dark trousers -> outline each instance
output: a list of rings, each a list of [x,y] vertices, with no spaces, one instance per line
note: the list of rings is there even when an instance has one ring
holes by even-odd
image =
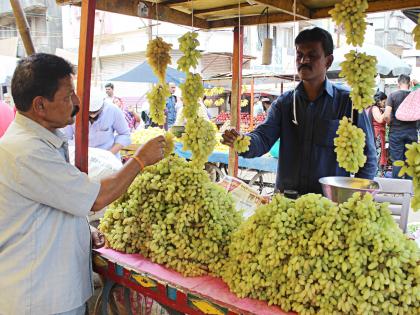
[[[410,144],[413,142],[417,142],[417,129],[411,129],[393,130],[391,129],[389,136],[389,149],[390,155],[392,162],[399,160],[405,160],[406,144]],[[401,168],[401,167],[392,166],[392,174],[393,178],[405,178],[403,177],[399,177],[398,174]]]

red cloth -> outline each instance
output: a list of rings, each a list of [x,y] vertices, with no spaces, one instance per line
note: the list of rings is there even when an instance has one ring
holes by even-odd
[[[2,137],[8,127],[14,119],[15,114],[14,113],[12,108],[2,101],[0,101],[0,137]]]

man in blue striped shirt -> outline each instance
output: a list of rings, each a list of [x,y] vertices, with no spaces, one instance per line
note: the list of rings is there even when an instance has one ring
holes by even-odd
[[[352,105],[348,89],[332,83],[326,76],[326,72],[333,62],[333,42],[330,33],[320,28],[306,29],[299,33],[295,40],[296,54],[296,65],[301,81],[296,88],[281,95],[270,107],[266,120],[248,135],[252,138],[249,151],[241,155],[248,158],[260,156],[268,152],[274,143],[280,138],[280,152],[276,183],[276,188],[282,192],[286,190],[293,190],[300,194],[311,193],[323,193],[318,179],[325,176],[349,176],[348,172],[338,166],[333,140],[336,136],[339,122],[344,116],[351,117]],[[359,170],[355,177],[373,178],[376,172],[376,154],[371,126],[366,114],[354,112],[354,123],[366,133],[366,145],[363,153],[368,157],[364,167]],[[234,141],[240,134],[236,130],[230,129],[223,134],[223,143],[232,146]]]

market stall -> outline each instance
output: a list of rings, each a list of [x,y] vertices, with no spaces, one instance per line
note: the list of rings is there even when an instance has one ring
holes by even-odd
[[[109,286],[115,281],[153,297],[162,303],[188,313],[193,305],[202,305],[203,309],[191,310],[200,314],[235,311],[256,314],[263,313],[256,300],[245,304],[241,301],[221,300],[216,294],[218,287],[211,287],[214,278],[207,278],[198,285],[189,288],[185,282],[189,277],[171,278],[160,265],[164,265],[189,276],[215,275],[223,278],[230,290],[240,296],[254,297],[302,313],[332,312],[339,310],[344,313],[379,313],[411,313],[418,306],[417,261],[416,250],[397,227],[385,205],[377,205],[370,194],[355,195],[346,202],[335,203],[318,195],[305,195],[294,201],[276,194],[270,204],[259,209],[251,220],[245,221],[238,215],[228,194],[210,182],[203,170],[203,166],[211,152],[215,140],[213,127],[197,118],[195,104],[189,109],[184,140],[192,151],[192,164],[172,154],[160,164],[141,174],[123,197],[108,210],[100,227],[107,237],[107,245],[119,251],[130,253],[141,251],[145,257],[119,254],[109,250],[100,251],[95,269],[106,277]],[[207,29],[227,27],[234,27],[234,60],[232,72],[232,125],[239,129],[243,44],[243,25],[259,24],[262,9],[268,8],[267,23],[328,17],[334,1],[235,1],[230,5],[221,2],[170,0],[157,2],[137,1],[97,0],[97,8],[110,11],[160,20]],[[87,126],[94,10],[96,1],[81,1],[59,0],[58,3],[82,3],[81,51],[79,59],[78,94],[82,96],[82,114],[77,120],[76,163],[82,170],[87,170]],[[369,1],[368,12],[417,7],[418,1],[387,1]],[[237,152],[245,152],[250,141],[244,137],[235,142],[235,150],[230,149],[229,173],[236,175],[238,164]],[[190,95],[196,97],[202,87],[196,85],[198,76],[190,73]],[[347,151],[343,149],[337,153],[338,162],[353,167],[345,158]],[[189,48],[194,47],[194,33],[190,32],[183,37]],[[188,301],[171,300],[172,288]],[[158,294],[143,289],[141,283],[157,290]],[[353,121],[345,119],[343,125],[351,130]],[[367,71],[372,72],[371,61],[367,56]],[[351,76],[351,64],[346,68],[347,76]],[[188,62],[184,68],[186,72],[191,68]],[[201,123],[187,125],[195,119]],[[270,314],[275,314],[275,309],[270,309]],[[129,277],[136,279],[137,285]]]
[[[225,315],[253,314],[257,313],[263,315],[277,315],[294,314],[281,311],[278,307],[270,306],[263,302],[250,299],[240,299],[230,292],[227,286],[221,279],[209,276],[195,277],[185,277],[174,271],[152,262],[137,254],[125,254],[109,249],[99,249],[93,257],[94,270],[106,279],[101,296],[101,314],[106,315],[111,290],[114,284],[118,284],[151,297],[158,302],[169,307],[174,311],[194,315],[204,314]],[[128,298],[125,302],[128,310],[131,309]]]

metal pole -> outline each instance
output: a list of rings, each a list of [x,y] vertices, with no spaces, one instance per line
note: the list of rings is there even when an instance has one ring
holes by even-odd
[[[239,131],[240,129],[240,113],[241,109],[240,105],[242,78],[243,50],[243,26],[234,28],[234,37],[232,71],[232,82],[231,105],[231,127],[233,127]],[[229,153],[229,163],[228,172],[230,176],[237,176],[238,170],[238,157],[234,149],[230,148]]]
[[[18,29],[25,48],[26,53],[28,56],[33,54],[35,53],[35,49],[30,33],[30,28],[24,12],[22,8],[19,0],[10,0],[10,4],[11,4],[16,21],[16,24]]]
[[[89,123],[89,104],[91,81],[92,59],[93,44],[95,17],[96,0],[82,0],[81,24],[80,29],[79,54],[78,63],[77,90],[77,94],[80,98],[81,102],[81,108],[76,120],[75,139],[75,165],[82,171],[88,173],[88,145]]]
[[[253,130],[254,128],[254,119],[253,115],[254,109],[254,77],[252,77],[251,80],[251,91],[250,98],[251,96],[250,103],[250,130]]]

